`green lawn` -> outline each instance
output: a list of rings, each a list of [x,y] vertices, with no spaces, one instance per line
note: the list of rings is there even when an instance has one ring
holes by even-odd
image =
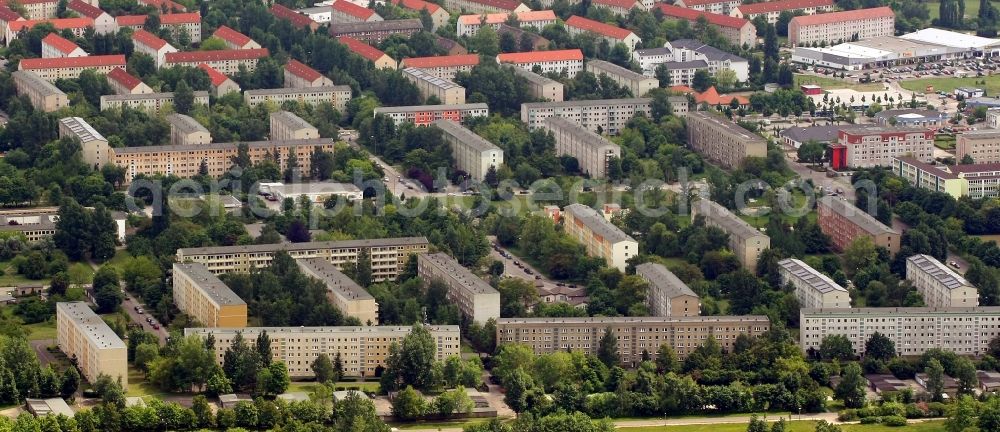
[[[29,279],[17,273],[17,269],[13,267],[10,261],[0,261],[0,286],[12,286],[36,284],[48,284],[51,279],[33,280]]]
[[[943,78],[941,77],[916,79],[900,81],[899,84],[904,88],[911,91],[920,92],[924,92],[927,86],[933,86],[935,91],[939,91],[950,92],[959,87],[975,87],[984,88],[989,96],[1000,94],[1000,75],[995,75],[984,77],[966,77],[962,78],[950,77]],[[985,85],[976,82],[986,81]]]
[[[450,422],[413,422],[394,424],[396,423],[388,423],[392,426],[400,430],[417,429],[425,430],[430,429],[465,427],[488,422],[491,419],[470,419],[468,420],[458,420]]]
[[[132,397],[136,396],[141,397],[153,396],[162,398],[168,394],[147,381],[141,371],[140,371],[130,364],[129,369],[127,396]]]
[[[335,384],[335,387],[345,387],[343,388],[358,387],[361,391],[368,392],[377,392],[379,388],[379,383],[376,381],[364,382],[342,381]],[[287,390],[289,392],[300,392],[311,393],[319,384],[315,382],[296,382],[292,381]]]
[[[118,250],[113,258],[105,263],[104,265],[108,265],[116,267],[120,271],[127,260],[133,257],[128,251],[124,250]]]
[[[952,136],[942,136],[940,137],[935,137],[934,145],[938,148],[945,150],[954,150],[956,143],[956,139]]]
[[[626,432],[746,432],[746,424],[733,424],[716,424],[673,426],[668,426],[625,428],[618,428],[618,430]],[[843,432],[886,432],[895,431],[918,432],[935,432],[943,430],[943,421],[931,421],[929,422],[912,423],[904,427],[891,427],[879,425],[871,425],[849,424],[840,426]],[[810,421],[796,421],[788,423],[787,432],[814,432],[816,422]]]
[[[795,74],[795,86],[803,84],[813,84],[818,85],[824,88],[840,89],[842,88],[853,89],[857,91],[882,91],[886,88],[880,83],[872,83],[862,84],[836,78],[826,77],[822,77],[811,75]]]
[[[980,5],[978,1],[965,2],[965,11],[964,18],[974,18],[978,16],[979,9]],[[926,3],[930,17],[933,20],[940,17],[940,1],[927,1]],[[994,1],[992,3],[994,7],[1000,8],[1000,2]]]

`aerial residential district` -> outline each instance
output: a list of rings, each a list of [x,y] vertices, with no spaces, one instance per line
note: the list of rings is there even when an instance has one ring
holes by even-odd
[[[1000,431],[1000,1],[951,0],[226,0],[0,0],[0,432],[250,431],[647,432],[771,432]]]

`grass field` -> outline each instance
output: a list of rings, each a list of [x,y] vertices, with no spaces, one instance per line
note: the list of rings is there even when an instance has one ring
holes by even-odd
[[[166,393],[147,381],[141,371],[130,365],[129,368],[128,385],[127,396],[131,397],[135,396],[142,397],[152,396],[161,397],[165,396],[169,393]]]
[[[980,5],[978,1],[965,1],[965,9],[964,18],[974,18],[978,16]],[[940,1],[929,1],[925,3],[929,11],[930,18],[933,20],[940,17]],[[1000,8],[1000,2],[994,1],[992,3],[994,7]]]
[[[899,84],[904,88],[916,92],[924,92],[927,86],[933,86],[935,91],[939,91],[950,92],[959,87],[975,87],[984,88],[989,96],[1000,94],[1000,75],[996,75],[985,77],[973,77],[957,78],[953,77],[943,78],[926,78],[900,81]],[[985,85],[976,82],[986,81]]]
[[[743,424],[707,424],[705,425],[665,426],[652,427],[618,428],[619,431],[628,432],[745,432],[747,426]],[[883,432],[896,431],[917,432],[935,432],[944,430],[943,421],[929,421],[931,422],[912,423],[905,427],[891,427],[879,425],[871,425],[849,424],[840,426],[843,432]],[[787,432],[814,432],[816,423],[811,421],[795,421],[788,423]]]
[[[955,148],[956,142],[956,137],[944,136],[942,137],[935,137],[934,145],[938,148],[945,150],[951,150]]]
[[[379,384],[377,381],[365,382],[342,381],[335,384],[335,387],[345,387],[343,388],[358,387],[361,391],[368,392],[378,392]],[[290,383],[287,392],[302,392],[309,393],[313,391],[319,384],[315,382],[293,382]]]
[[[810,75],[795,74],[795,86],[806,84],[813,84],[818,85],[824,88],[841,88],[852,89],[858,91],[881,91],[886,88],[880,83],[872,83],[862,84],[836,78],[822,77]]]
[[[388,423],[392,426],[400,430],[417,429],[425,430],[447,428],[465,427],[488,422],[490,419],[472,419],[449,422],[417,422],[401,423],[397,424],[393,423]]]

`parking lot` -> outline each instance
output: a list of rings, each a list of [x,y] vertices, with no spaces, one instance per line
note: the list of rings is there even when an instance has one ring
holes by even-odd
[[[930,77],[980,77],[990,75],[1000,70],[1000,60],[984,59],[966,59],[964,60],[950,60],[880,68],[876,68],[852,71],[847,71],[819,66],[813,67],[804,67],[801,71],[814,73],[821,76],[831,76],[835,74],[845,73],[844,79],[861,83],[882,81],[886,83],[903,79],[910,79]]]

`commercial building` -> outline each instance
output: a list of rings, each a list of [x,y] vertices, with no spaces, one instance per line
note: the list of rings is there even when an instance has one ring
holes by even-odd
[[[165,67],[184,66],[196,67],[201,64],[205,64],[224,74],[231,75],[237,74],[242,65],[247,71],[254,71],[259,60],[269,56],[269,51],[265,48],[254,49],[177,52],[165,54]]]
[[[426,126],[438,120],[447,119],[462,123],[468,118],[488,117],[489,109],[486,103],[469,104],[427,105],[388,107],[379,107],[374,110],[375,115],[381,114],[389,117],[398,125],[404,122],[413,124],[417,126]]]
[[[894,35],[895,14],[890,7],[876,7],[878,8],[861,9],[795,17],[789,22],[788,29],[789,45],[794,46],[800,46],[825,43],[832,44]]]
[[[623,43],[631,52],[642,40],[632,31],[579,16],[574,15],[565,21],[565,28],[572,37],[581,34],[592,34],[608,42],[612,48],[619,43]]]
[[[801,308],[851,308],[851,300],[848,290],[838,284],[829,277],[800,260],[793,258],[778,261],[778,269],[783,286],[790,284],[794,287],[794,292]]]
[[[204,70],[209,77],[211,84],[211,94],[216,97],[219,97],[227,94],[231,92],[240,92],[241,90],[240,86],[234,81],[225,75],[206,64],[199,64],[198,68]]]
[[[983,57],[994,57],[1000,54],[1000,40],[987,38],[935,28],[925,28],[916,32],[898,36],[887,36],[849,42],[823,48],[799,46],[794,49],[792,60],[799,63],[848,70],[891,67],[947,60],[958,60]]]
[[[191,262],[202,263],[212,272],[216,274],[230,272],[249,272],[254,269],[269,266],[274,253],[285,250],[293,258],[323,258],[342,268],[343,263],[355,263],[361,251],[367,251],[372,264],[373,280],[380,281],[396,278],[406,265],[410,255],[427,253],[429,244],[425,237],[404,237],[396,238],[318,242],[190,248],[177,249],[177,262]]]
[[[329,34],[335,38],[343,36],[351,37],[372,44],[378,44],[385,39],[393,35],[398,34],[408,37],[423,30],[423,25],[419,19],[403,19],[401,20],[390,20],[371,22],[348,23],[331,25],[329,29]]]
[[[756,27],[748,20],[729,16],[725,14],[707,12],[669,4],[660,3],[656,5],[665,18],[684,20],[693,25],[698,22],[699,18],[704,17],[710,27],[714,28],[732,44],[743,47],[752,47],[756,45]]]
[[[964,356],[980,355],[988,352],[989,343],[1000,331],[1000,307],[954,307],[948,308],[910,307],[885,308],[822,309],[800,309],[800,347],[805,351],[818,350],[824,337],[832,335],[843,335],[851,341],[856,355],[863,355],[867,341],[876,332],[888,337],[894,344],[897,356],[919,356],[931,349],[940,349]]]
[[[835,5],[833,0],[775,0],[777,1],[749,4],[743,4],[734,8],[730,11],[729,15],[753,21],[760,15],[770,24],[775,24],[782,12],[787,11],[793,14],[800,15],[811,15],[819,13],[832,12]]]
[[[418,68],[423,70],[427,74],[432,76],[449,80],[453,80],[458,72],[469,72],[474,67],[479,64],[479,56],[475,54],[467,54],[463,55],[439,56],[406,58],[402,59],[399,64],[399,68]]]
[[[277,18],[288,22],[295,27],[301,29],[308,29],[311,31],[316,31],[319,27],[319,23],[311,19],[307,16],[299,13],[278,3],[273,3],[269,10],[271,14]]]
[[[198,263],[174,263],[172,268],[173,288],[173,300],[178,309],[200,323],[210,327],[232,327],[241,328],[247,326],[247,303],[238,296],[202,264]]]
[[[185,328],[185,336],[195,335],[207,338],[211,335],[215,341],[214,357],[219,365],[223,363],[226,350],[230,349],[237,334],[241,335],[245,342],[251,343],[262,333],[266,332],[271,341],[272,361],[280,361],[287,366],[290,377],[300,379],[314,378],[312,364],[321,353],[333,359],[339,356],[343,365],[345,376],[360,377],[376,377],[376,370],[385,368],[391,345],[400,344],[413,328],[409,326],[361,326],[357,327],[258,327],[236,328]],[[452,356],[460,356],[460,331],[457,325],[426,326],[435,342],[434,361],[443,361]]]
[[[883,224],[867,213],[851,204],[836,197],[825,197],[817,200],[818,223],[823,233],[830,237],[835,248],[841,251],[846,250],[854,240],[862,236],[870,237],[875,245],[889,250],[892,255],[898,252],[900,245],[900,233],[893,229]]]
[[[42,58],[78,57],[89,55],[73,42],[60,36],[55,33],[50,33],[41,40]]]
[[[501,24],[505,24],[508,20],[511,14],[505,13],[492,13],[490,14],[477,14],[463,15],[458,18],[456,26],[457,36],[472,36],[476,34],[484,24],[498,30]],[[540,11],[533,11],[521,12],[513,15],[517,18],[518,28],[524,28],[528,27],[540,31],[548,25],[556,23],[557,19],[555,13],[551,10],[544,10]]]
[[[132,37],[135,51],[148,55],[153,58],[157,68],[163,67],[166,62],[165,57],[167,53],[175,53],[179,51],[164,40],[142,29],[138,29],[133,32]]]
[[[664,317],[700,316],[700,300],[697,294],[674,274],[661,264],[655,263],[643,263],[635,267],[636,275],[644,279],[649,285],[646,301],[648,311],[651,316]]]
[[[432,22],[432,31],[436,32],[440,28],[448,24],[450,17],[450,13],[438,4],[421,0],[391,0],[393,4],[420,13],[421,10],[427,10]]]
[[[918,127],[936,128],[946,126],[950,119],[945,113],[934,110],[924,109],[894,109],[892,110],[884,110],[876,113],[874,118],[876,123],[881,126]]]
[[[79,16],[88,18],[93,20],[93,25],[96,34],[104,35],[116,33],[118,29],[117,23],[114,18],[106,12],[97,7],[96,0],[92,3],[79,0],[71,0],[66,6],[66,10],[75,13]]]
[[[106,75],[106,79],[109,84],[116,94],[149,94],[154,93],[152,89],[138,78],[128,73],[123,68],[116,68]]]
[[[257,49],[261,48],[261,45],[249,37],[227,26],[223,25],[216,29],[212,36],[221,39],[229,49]]]
[[[115,109],[126,107],[158,113],[168,104],[172,105],[173,101],[174,93],[170,92],[164,93],[131,94],[109,95],[101,95],[100,110]],[[209,105],[209,96],[207,91],[194,91],[194,104],[205,105]]]
[[[758,261],[761,253],[770,247],[770,238],[721,205],[707,198],[702,198],[692,203],[692,220],[699,216],[704,218],[706,226],[717,227],[728,235],[729,248],[745,268],[751,271],[756,271]]]
[[[350,86],[342,85],[296,88],[284,88],[249,90],[244,91],[245,102],[252,107],[264,103],[271,102],[280,105],[287,101],[294,101],[300,104],[312,104],[329,103],[340,112],[344,111],[352,95]]]
[[[530,11],[530,8],[524,4],[516,0],[444,0],[444,7],[453,11],[463,11],[466,13],[484,14],[493,13],[503,13],[507,14],[525,12]]]
[[[373,62],[378,69],[397,69],[397,63],[394,59],[378,49],[372,46],[351,37],[345,36],[337,37],[338,41],[347,46],[349,50]],[[403,0],[406,1],[423,1],[421,0]]]
[[[915,254],[906,259],[906,277],[923,296],[924,304],[930,307],[967,307],[979,305],[979,291],[963,277],[933,257],[925,254]]]
[[[32,72],[20,71],[14,71],[12,75],[17,93],[27,97],[35,109],[47,112],[52,112],[69,106],[69,101],[67,95],[56,87],[50,82],[40,77],[36,74]]]
[[[297,115],[288,111],[280,111],[269,114],[270,131],[269,138],[273,140],[280,140],[319,139],[319,130]]]
[[[201,30],[201,17],[199,12],[187,12],[183,13],[159,14],[161,28],[170,31],[173,40],[180,40],[182,34],[187,34],[193,43],[200,43],[202,39]],[[143,28],[148,17],[147,15],[124,15],[115,17],[116,24],[120,28],[129,28],[133,30]]]
[[[167,116],[166,119],[170,125],[170,145],[191,145],[208,144],[212,142],[212,138],[210,132],[196,120],[188,115],[174,113]]]
[[[326,260],[317,258],[295,260],[298,267],[303,273],[324,283],[328,289],[327,297],[332,304],[346,316],[357,318],[361,324],[369,326],[378,325],[378,305],[375,298],[349,277],[343,273],[334,265]]]
[[[450,147],[458,169],[467,172],[472,179],[483,182],[490,167],[497,169],[503,164],[503,150],[497,146],[452,120],[441,119],[432,123],[442,131],[442,138]]]
[[[766,157],[767,149],[767,143],[760,137],[721,116],[706,112],[688,112],[687,117],[688,146],[706,158],[716,162],[726,168],[733,169],[742,166],[746,157]]]
[[[894,157],[903,156],[910,156],[926,162],[933,161],[934,143],[934,131],[925,128],[915,127],[880,127],[876,128],[850,129],[842,130],[838,133],[838,142],[830,146],[831,160],[830,164],[833,169],[838,170],[849,168],[868,168],[880,166],[890,166]]]
[[[556,146],[555,150],[557,155],[568,155],[577,159],[580,171],[596,179],[604,179],[608,173],[608,165],[612,158],[621,158],[621,150],[619,146],[599,135],[572,121],[560,116],[552,116],[544,120],[541,127],[551,132],[554,136]]]
[[[630,90],[634,96],[640,97],[645,95],[651,90],[659,87],[659,80],[635,72],[612,63],[600,60],[589,60],[586,65],[586,70],[596,76],[606,76],[618,84]]]
[[[964,132],[957,135],[956,150],[956,161],[960,161],[967,156],[971,157],[975,163],[996,163],[1000,162],[1000,130],[990,129],[992,130],[979,130]]]
[[[78,17],[76,18],[58,18],[31,20],[12,21],[7,23],[5,38],[8,46],[16,39],[20,36],[22,31],[28,31],[37,25],[46,24],[51,24],[58,32],[69,31],[76,37],[83,38],[89,28],[93,28],[93,20],[85,17]]]
[[[499,292],[448,255],[443,253],[426,253],[418,255],[418,273],[425,283],[436,281],[444,282],[448,290],[447,297],[463,314],[474,322],[484,324],[490,319],[498,319],[500,315],[500,297]]]
[[[78,117],[67,117],[59,120],[59,137],[73,137],[80,141],[82,157],[83,161],[89,166],[93,168],[101,167],[107,163],[109,144],[107,139],[82,118]]]
[[[590,256],[604,259],[608,265],[624,271],[627,265],[627,261],[638,254],[638,245],[637,241],[617,227],[592,208],[579,203],[575,203],[564,207],[562,214],[563,224],[565,231],[568,235],[582,244]]]
[[[94,312],[84,301],[56,303],[57,343],[61,351],[75,363],[84,378],[94,384],[100,375],[106,375],[115,380],[119,380],[126,390],[128,386],[128,362],[126,345],[99,315]]]
[[[530,347],[536,355],[572,350],[596,355],[605,332],[612,331],[617,339],[618,353],[624,366],[636,367],[642,360],[644,352],[654,356],[660,346],[666,344],[682,359],[704,344],[709,337],[714,338],[725,352],[732,352],[737,336],[744,335],[752,338],[766,333],[771,327],[767,316],[741,316],[640,317],[529,318],[502,318],[497,321],[497,345],[518,344]]]
[[[58,79],[76,79],[85,70],[92,69],[101,74],[106,74],[117,68],[126,68],[125,55],[100,55],[96,56],[21,59],[17,70],[36,73],[40,78],[53,83]]]
[[[533,71],[537,70],[543,73],[549,73],[564,74],[569,77],[575,77],[583,68],[583,52],[579,49],[541,51],[499,54],[496,59],[498,64],[511,64],[518,67]]]
[[[577,123],[591,131],[601,133],[616,134],[623,129],[630,119],[640,113],[648,117],[650,113],[650,98],[634,98],[632,99],[614,99],[526,103],[522,104],[520,119],[531,129],[542,127],[544,120],[555,115]],[[672,98],[671,104],[675,103]]]
[[[525,79],[528,85],[529,94],[536,99],[547,101],[564,101],[564,87],[561,82],[551,79],[520,67],[512,67],[515,74]]]
[[[449,79],[439,77],[425,70],[411,67],[403,69],[403,76],[413,83],[418,89],[422,97],[427,99],[433,96],[437,98],[439,102],[448,105],[461,104],[465,104],[465,88],[455,83]]]
[[[306,197],[312,203],[322,206],[327,200],[342,198],[349,202],[356,202],[363,199],[363,191],[353,184],[347,183],[327,182],[322,181],[318,182],[300,183],[260,182],[259,187],[259,193],[268,193],[276,197],[279,202],[290,197],[294,202],[299,203]]]

